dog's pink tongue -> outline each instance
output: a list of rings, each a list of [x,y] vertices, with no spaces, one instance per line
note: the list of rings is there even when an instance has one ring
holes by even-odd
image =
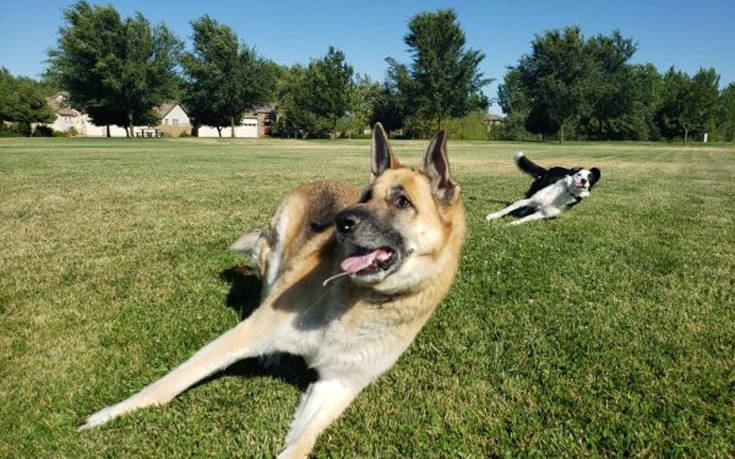
[[[378,249],[367,254],[351,256],[341,262],[340,267],[342,270],[350,274],[354,274],[370,266],[376,258],[385,259],[389,254],[385,249]]]

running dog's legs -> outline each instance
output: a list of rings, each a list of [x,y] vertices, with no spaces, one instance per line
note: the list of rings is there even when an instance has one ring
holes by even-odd
[[[512,225],[518,225],[526,222],[531,221],[542,219],[552,218],[557,216],[562,212],[557,209],[553,207],[546,207],[534,213],[514,221],[509,224]]]
[[[489,221],[500,218],[510,213],[519,208],[529,205],[532,201],[529,199],[522,199],[499,211],[494,213],[491,213],[486,216],[486,220]]]
[[[508,224],[511,225],[519,225],[526,222],[547,218],[545,214],[540,211],[534,213],[513,221]]]

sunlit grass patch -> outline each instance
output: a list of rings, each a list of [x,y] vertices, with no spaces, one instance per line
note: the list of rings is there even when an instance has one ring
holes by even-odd
[[[735,314],[733,307],[735,148],[624,143],[567,145],[449,142],[453,176],[459,182],[468,215],[469,233],[457,282],[432,319],[394,368],[369,387],[317,443],[315,454],[343,457],[538,455],[657,455],[726,456],[735,454]],[[262,226],[283,195],[298,182],[331,179],[363,186],[369,177],[368,140],[326,141],[199,139],[0,139],[0,375],[0,457],[94,456],[271,456],[280,448],[303,385],[295,361],[280,371],[262,371],[249,363],[190,390],[165,407],[142,410],[94,430],[77,433],[74,427],[89,413],[132,394],[160,376],[239,320],[248,291],[234,292],[225,272],[242,261],[227,253],[227,247],[242,231]],[[603,177],[590,198],[556,220],[515,227],[485,223],[483,216],[520,197],[530,181],[511,162],[517,149],[543,165],[600,166]],[[427,141],[396,141],[393,148],[404,164],[418,165]]]

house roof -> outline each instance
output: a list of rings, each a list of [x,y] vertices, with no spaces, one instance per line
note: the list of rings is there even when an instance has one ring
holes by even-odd
[[[46,99],[49,106],[55,111],[56,111],[64,107],[68,107],[69,92],[61,91],[54,94]]]
[[[62,116],[79,116],[80,114],[81,113],[76,110],[71,108],[65,107],[63,107],[56,110],[55,111],[56,114]]]
[[[155,108],[156,111],[161,118],[162,118],[169,114],[177,105],[188,115],[187,111],[178,102],[174,101],[169,101],[162,104]]]
[[[70,107],[68,103],[69,97],[69,93],[65,91],[61,91],[47,98],[47,103],[57,115],[64,116],[79,116],[82,114],[80,112]]]
[[[505,121],[505,118],[496,114],[488,113],[486,116],[486,120],[491,122],[500,121],[500,122]]]
[[[245,116],[254,116],[258,114],[268,114],[273,113],[277,111],[277,107],[273,104],[265,104],[261,105],[257,105],[253,107],[245,112]]]

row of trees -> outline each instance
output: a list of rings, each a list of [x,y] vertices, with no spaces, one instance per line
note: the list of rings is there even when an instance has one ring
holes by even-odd
[[[700,138],[707,131],[714,139],[735,140],[735,84],[719,91],[719,77],[713,69],[702,69],[692,77],[671,67],[663,76],[652,64],[629,64],[638,44],[616,32],[586,39],[578,26],[552,30],[534,38],[532,50],[507,71],[498,91],[498,102],[507,116],[506,123],[489,131],[485,115],[490,100],[481,91],[490,81],[478,69],[486,55],[466,46],[466,38],[452,9],[421,13],[410,19],[404,40],[411,57],[407,64],[387,57],[386,81],[377,82],[355,72],[343,52],[331,46],[325,55],[304,65],[281,66],[258,54],[227,27],[206,15],[192,22],[192,46],[190,51],[164,24],[153,26],[139,13],[123,19],[112,5],[94,6],[82,0],[64,11],[65,24],[60,30],[57,46],[50,51],[44,86],[26,78],[14,78],[5,69],[0,76],[0,119],[22,123],[48,122],[49,114],[42,97],[44,88],[53,87],[69,91],[71,105],[87,113],[97,125],[124,125],[132,135],[132,126],[157,124],[155,107],[172,98],[184,103],[195,127],[205,125],[221,128],[238,124],[244,112],[257,105],[276,102],[280,116],[272,132],[283,136],[323,137],[360,131],[380,120],[386,128],[413,137],[425,136],[440,128],[447,128],[455,137],[521,139],[537,138],[618,139]]]
[[[357,75],[341,50],[331,47],[323,57],[311,60],[307,65],[281,66],[259,55],[229,28],[206,15],[192,22],[192,50],[184,51],[183,43],[163,24],[153,26],[139,13],[123,19],[113,6],[93,6],[81,0],[64,11],[65,24],[60,30],[57,46],[49,51],[49,64],[45,78],[69,93],[71,105],[87,113],[95,124],[125,126],[131,136],[133,126],[157,124],[154,108],[169,99],[183,101],[194,126],[209,125],[220,129],[238,124],[244,112],[257,105],[276,102],[279,108],[279,121],[273,133],[288,136],[323,136],[363,130],[368,124],[381,120],[394,130],[411,125],[418,134],[425,126],[440,127],[448,117],[465,116],[471,109],[486,109],[489,100],[480,91],[488,82],[477,69],[484,56],[478,51],[465,49],[465,37],[452,10],[443,10],[419,14],[411,20],[405,41],[412,53],[413,61],[407,65],[389,58],[389,79],[384,83],[378,83],[363,75]]]
[[[192,51],[184,52],[182,43],[163,25],[153,27],[139,14],[123,20],[112,6],[93,6],[82,0],[64,12],[66,24],[61,30],[58,45],[50,53],[49,77],[71,93],[71,104],[87,112],[95,123],[124,125],[149,124],[155,115],[152,109],[166,99],[177,98],[184,102],[195,125],[227,126],[237,124],[245,110],[259,104],[277,101],[280,119],[273,133],[289,136],[336,136],[338,132],[360,131],[370,123],[381,120],[394,129],[412,125],[416,133],[441,126],[448,117],[465,116],[471,109],[486,109],[489,100],[480,91],[488,82],[477,69],[484,54],[465,48],[465,36],[452,10],[422,13],[411,19],[405,41],[412,53],[413,62],[404,64],[389,58],[389,79],[384,83],[373,82],[365,75],[356,75],[342,51],[331,47],[323,57],[287,68],[262,57],[240,40],[230,28],[206,16],[192,22]]]
[[[692,77],[673,68],[661,75],[652,64],[636,65],[628,63],[638,48],[631,38],[624,38],[617,30],[608,36],[599,34],[586,40],[578,26],[548,32],[534,39],[531,53],[521,57],[516,66],[510,67],[498,92],[498,102],[508,117],[501,134],[506,138],[524,138],[530,133],[556,138],[562,143],[566,134],[583,139],[619,139],[648,140],[680,138],[685,141],[692,135],[702,138],[704,132],[719,140],[735,140],[735,83],[719,91],[719,77],[714,69],[701,69]]]

